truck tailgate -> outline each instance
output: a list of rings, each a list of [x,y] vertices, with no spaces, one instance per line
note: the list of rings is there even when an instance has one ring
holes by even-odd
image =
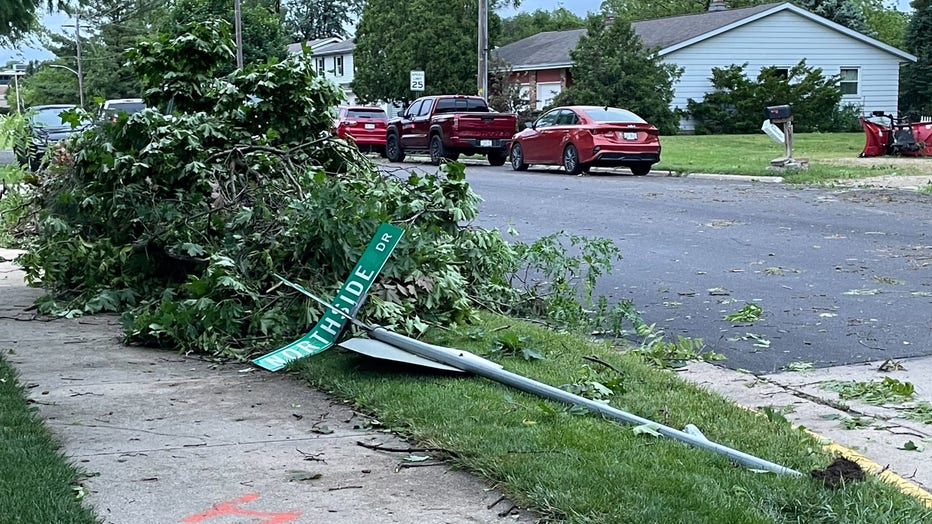
[[[495,113],[458,113],[455,119],[457,134],[460,138],[477,138],[510,139],[515,133],[517,120],[515,115]]]

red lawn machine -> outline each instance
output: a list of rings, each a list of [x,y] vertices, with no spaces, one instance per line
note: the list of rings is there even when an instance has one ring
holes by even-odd
[[[859,156],[864,157],[887,155],[916,156],[932,156],[932,122],[920,122],[917,114],[911,113],[904,117],[899,117],[879,111],[874,111],[871,119],[861,117],[860,122],[866,135],[866,144]],[[881,119],[888,119],[890,124],[884,123]]]

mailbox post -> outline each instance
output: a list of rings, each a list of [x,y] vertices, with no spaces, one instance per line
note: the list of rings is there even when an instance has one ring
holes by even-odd
[[[808,159],[794,159],[792,155],[793,137],[793,119],[792,110],[790,105],[777,105],[767,107],[765,111],[765,115],[773,124],[783,124],[783,130],[785,137],[785,156],[771,161],[772,167],[791,168],[801,168],[808,167]]]

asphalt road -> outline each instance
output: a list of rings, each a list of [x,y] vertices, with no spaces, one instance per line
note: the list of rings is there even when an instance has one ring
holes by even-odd
[[[883,190],[838,190],[763,183],[668,177],[616,175],[569,177],[559,171],[514,172],[505,167],[468,166],[467,177],[475,191],[485,199],[476,225],[503,228],[512,225],[526,242],[560,230],[614,240],[624,257],[596,291],[614,300],[631,299],[648,323],[655,323],[670,336],[680,335],[703,338],[708,348],[726,355],[725,366],[757,372],[775,372],[794,362],[813,363],[816,367],[932,355],[932,197],[914,192]],[[741,309],[749,301],[763,308],[763,318],[750,325],[735,325],[722,317]]]

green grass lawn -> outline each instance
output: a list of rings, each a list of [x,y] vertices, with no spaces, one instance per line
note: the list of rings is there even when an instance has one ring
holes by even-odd
[[[43,425],[34,408],[28,406],[22,386],[18,384],[15,372],[0,354],[0,521],[4,524],[90,524],[98,522],[92,510],[81,503],[80,496],[84,491],[78,484],[79,473],[62,454],[56,442]]]
[[[735,524],[740,523],[932,523],[932,510],[875,478],[832,489],[807,476],[810,470],[825,467],[833,460],[812,437],[793,427],[780,416],[758,416],[678,378],[674,373],[653,368],[611,347],[501,317],[487,316],[467,333],[431,332],[431,341],[488,355],[500,336],[510,332],[546,359],[526,361],[519,356],[493,356],[507,369],[552,385],[574,384],[583,390],[594,381],[618,386],[610,399],[613,406],[676,428],[695,423],[709,439],[806,473],[802,478],[762,473],[735,466],[727,458],[661,437],[635,432],[633,427],[589,414],[573,414],[565,407],[479,377],[433,373],[335,350],[297,362],[295,368],[315,385],[352,401],[390,428],[411,436],[424,446],[443,449],[453,463],[489,479],[520,504],[533,507],[555,521],[581,523]],[[593,355],[616,369],[585,359]]]
[[[753,135],[682,135],[661,137],[662,149],[661,161],[654,168],[684,173],[715,173],[766,176],[784,176],[788,182],[809,183],[843,179],[895,174],[906,175],[932,174],[932,158],[922,159],[918,162],[903,162],[897,157],[877,157],[873,159],[857,159],[864,146],[865,138],[863,133],[804,133],[795,135],[793,157],[809,159],[809,169],[792,171],[776,170],[769,167],[772,159],[784,156],[784,146],[774,142],[762,133]]]

